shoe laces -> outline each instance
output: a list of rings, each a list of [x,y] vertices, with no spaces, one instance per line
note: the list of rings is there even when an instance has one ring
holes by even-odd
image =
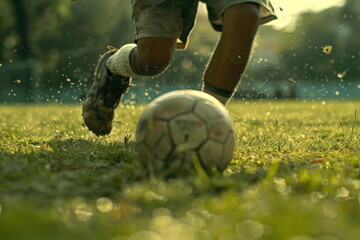
[[[107,45],[107,49],[112,52],[117,52],[119,49],[113,46],[109,45],[108,47]]]

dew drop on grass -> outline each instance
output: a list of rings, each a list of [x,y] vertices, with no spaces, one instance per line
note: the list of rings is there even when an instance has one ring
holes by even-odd
[[[91,210],[88,206],[85,206],[77,208],[76,207],[75,211],[74,211],[77,217],[80,221],[89,221],[93,214]]]
[[[186,214],[186,221],[191,225],[197,228],[201,228],[204,227],[205,223],[205,220],[197,214],[194,213],[190,211],[189,210]]]
[[[311,195],[311,199],[312,203],[316,203],[325,198],[326,197],[326,193],[320,192],[312,192]]]
[[[90,207],[86,204],[86,200],[85,199],[81,197],[78,197],[73,200],[72,205],[75,214],[77,218],[81,221],[89,221],[90,219],[93,215],[93,213]]]
[[[154,218],[151,220],[149,224],[150,230],[159,234],[162,236],[162,239],[178,239],[179,236],[181,231],[181,225],[178,220],[175,219],[170,216],[170,211],[164,208],[160,208],[153,211]]]
[[[251,240],[260,239],[264,232],[264,227],[261,223],[251,220],[246,220],[236,224],[236,230],[237,236],[241,239],[246,239]]]
[[[96,201],[96,206],[99,211],[105,213],[111,212],[113,209],[113,203],[110,199],[103,197],[102,198],[98,198]]]
[[[348,197],[350,192],[349,191],[348,189],[344,187],[341,187],[337,189],[336,192],[336,197],[341,198],[346,198]]]
[[[280,193],[285,193],[287,189],[287,187],[285,179],[281,178],[274,178],[273,181],[274,182],[276,191],[278,191]]]
[[[165,208],[158,208],[154,210],[152,214],[154,217],[161,216],[171,216],[171,211],[169,209]]]

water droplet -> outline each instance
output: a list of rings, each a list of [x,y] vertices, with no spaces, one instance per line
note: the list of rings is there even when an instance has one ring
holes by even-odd
[[[89,221],[93,214],[90,209],[90,208],[86,206],[84,207],[80,207],[75,209],[75,211],[74,211],[77,217],[80,221]]]
[[[264,227],[261,223],[251,220],[246,220],[236,224],[236,230],[237,236],[241,239],[249,239],[247,240],[257,239],[261,238],[264,232]]]
[[[350,192],[347,188],[343,187],[341,187],[337,189],[336,192],[336,196],[339,198],[346,198],[348,197]]]
[[[112,211],[113,207],[113,203],[110,199],[103,197],[96,200],[96,206],[98,210],[104,213],[108,213],[108,212]]]
[[[158,208],[153,211],[153,215],[154,217],[161,216],[171,216],[171,211],[169,209],[165,208]]]
[[[186,214],[186,219],[189,224],[197,228],[202,228],[205,224],[205,223],[204,219],[197,214],[194,213],[190,211],[189,210]]]
[[[287,191],[287,187],[285,179],[281,178],[274,178],[273,181],[274,182],[276,191],[280,192],[281,193],[285,193]]]
[[[93,214],[90,208],[86,203],[86,201],[85,199],[81,197],[78,197],[74,199],[72,203],[72,207],[74,208],[74,212],[77,217],[80,221],[89,221]]]

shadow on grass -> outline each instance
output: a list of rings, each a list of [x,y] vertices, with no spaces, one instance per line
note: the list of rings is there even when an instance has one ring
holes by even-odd
[[[133,147],[135,143],[134,142],[130,142],[125,145],[124,143],[120,142],[112,142],[110,143],[100,139],[96,140],[72,139],[60,140],[55,138],[45,143],[52,149],[53,153],[58,161],[57,163],[67,163],[65,162],[76,164],[93,163],[95,167],[95,165],[104,165],[98,163],[104,163],[106,162],[108,166],[114,166],[125,163],[131,164],[137,162],[136,155]],[[61,168],[56,170],[62,170]]]
[[[109,197],[117,197],[123,189],[135,183],[145,184],[148,180],[144,169],[137,159],[134,149],[134,142],[109,142],[103,138],[87,140],[81,139],[64,139],[56,137],[48,141],[20,143],[26,151],[11,153],[0,153],[1,158],[0,165],[0,177],[1,181],[0,196],[16,196],[22,198],[33,197],[37,198],[64,199],[80,196],[88,198]],[[231,164],[224,174],[218,174],[211,177],[203,176],[197,172],[175,179],[182,181],[186,185],[192,188],[192,194],[217,194],[230,189],[240,192],[249,187],[257,184],[268,177],[271,166],[258,166],[243,163],[239,165]],[[283,174],[291,174],[294,167],[286,163],[281,163],[278,167]],[[172,181],[164,181],[160,179],[163,183],[172,185]],[[229,177],[227,170],[232,173]]]
[[[79,196],[90,197],[113,196],[120,192],[124,186],[142,179],[144,171],[137,160],[136,155],[130,141],[126,147],[123,143],[110,143],[102,140],[67,139],[54,138],[48,141],[38,142],[20,142],[18,148],[18,152],[4,152],[0,153],[1,160],[0,163],[0,196],[24,198],[32,197],[47,198],[66,198]]]

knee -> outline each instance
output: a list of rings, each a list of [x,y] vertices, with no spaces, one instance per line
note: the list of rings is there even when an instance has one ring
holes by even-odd
[[[149,38],[145,39],[139,39],[138,44],[137,50],[135,54],[136,55],[135,59],[136,59],[135,63],[137,72],[141,75],[150,76],[154,76],[159,74],[165,70],[170,64],[172,60],[173,54],[175,49],[176,39],[160,38]]]
[[[226,9],[224,13],[224,24],[225,24],[238,28],[243,28],[248,29],[250,30],[257,29],[260,23],[260,18],[259,7],[257,4],[251,3],[241,3],[232,6]]]
[[[141,75],[150,76],[154,76],[159,74],[163,72],[170,64],[172,60],[172,56],[171,55],[155,53],[153,54],[152,54],[148,57],[144,57],[140,60],[140,64],[138,66],[138,70]]]

